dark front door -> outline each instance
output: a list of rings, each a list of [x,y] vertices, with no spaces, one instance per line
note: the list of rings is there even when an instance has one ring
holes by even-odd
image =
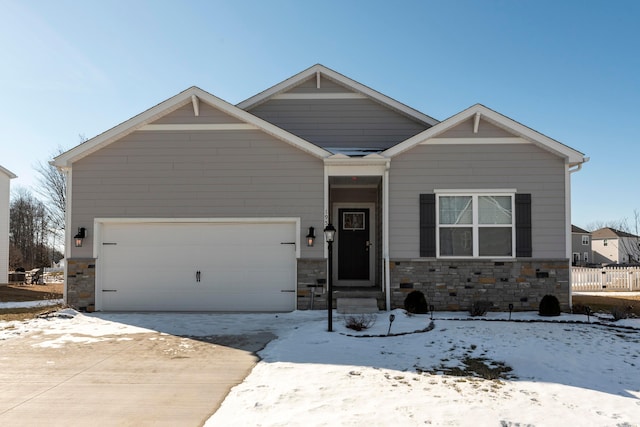
[[[369,209],[364,208],[350,209],[338,209],[339,222],[338,237],[338,280],[361,280],[366,281],[370,279],[370,250]]]

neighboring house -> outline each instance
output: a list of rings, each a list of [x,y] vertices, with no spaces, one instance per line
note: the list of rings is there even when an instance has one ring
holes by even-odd
[[[572,246],[572,266],[586,266],[593,263],[592,240],[591,233],[579,227],[573,225],[571,226]]]
[[[8,170],[1,166],[0,167],[0,283],[8,283],[9,259],[9,233],[10,229],[9,225],[10,211],[10,180],[16,178],[17,176]]]
[[[316,65],[234,106],[194,86],[55,158],[54,164],[68,175],[66,302],[79,308],[94,304],[97,310],[285,311],[308,308],[310,287],[319,286],[315,309],[326,303],[327,249],[322,231],[328,222],[338,228],[333,248],[333,284],[339,296],[375,296],[383,308],[401,307],[408,292],[421,290],[436,310],[468,308],[477,299],[493,301],[497,308],[536,309],[543,294],[555,294],[565,309],[569,308],[570,222],[570,177],[587,159],[583,154],[478,103],[441,122],[323,66]],[[306,236],[316,235],[315,243],[308,247]],[[74,234],[82,246],[71,245]]]
[[[636,264],[640,263],[640,237],[630,233],[614,229],[609,227],[605,227],[595,231],[592,234],[594,261],[599,264]]]

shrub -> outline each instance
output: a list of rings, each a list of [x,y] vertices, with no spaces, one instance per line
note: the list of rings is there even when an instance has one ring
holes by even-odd
[[[631,306],[621,307],[623,306],[615,306],[610,309],[611,317],[612,315],[614,321],[617,321],[622,319],[626,319],[630,317],[633,309],[633,307]]]
[[[484,316],[489,309],[493,307],[493,303],[490,301],[481,300],[479,301],[474,301],[471,305],[469,311],[470,315],[475,317],[478,316]]]
[[[545,295],[540,302],[539,307],[539,316],[559,316],[561,312],[560,305],[558,299],[553,295]]]
[[[361,314],[355,315],[347,315],[344,320],[346,328],[358,331],[364,330],[369,328],[374,325],[377,317],[373,314]]]
[[[429,312],[429,308],[426,299],[424,295],[421,291],[414,290],[408,294],[404,301],[404,307],[407,312],[412,313],[420,314],[424,314]]]
[[[586,306],[582,304],[574,304],[572,307],[572,313],[575,314],[587,314],[587,306]]]

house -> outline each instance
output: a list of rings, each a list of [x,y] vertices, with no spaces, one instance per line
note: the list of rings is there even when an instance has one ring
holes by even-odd
[[[380,308],[402,307],[407,293],[420,289],[436,310],[466,309],[477,299],[492,301],[497,308],[536,309],[543,294],[555,294],[565,309],[569,307],[570,221],[570,177],[587,159],[583,154],[482,105],[475,104],[442,122],[321,65],[315,65],[235,106],[194,86],[54,158],[54,164],[68,175],[66,302],[75,307],[94,305],[97,310],[252,311],[286,311],[308,308],[313,294],[316,308],[327,307],[327,270],[337,298],[376,297]],[[330,266],[322,231],[329,222],[337,229]]]
[[[635,264],[640,263],[640,237],[630,233],[622,231],[609,227],[604,227],[593,232],[592,235],[594,262],[605,265],[610,264]]]
[[[573,225],[571,226],[572,246],[572,266],[586,266],[593,262],[592,241],[591,233],[577,226]]]
[[[1,166],[0,167],[0,283],[8,283],[9,259],[9,228],[10,208],[10,180],[18,177],[13,173]]]

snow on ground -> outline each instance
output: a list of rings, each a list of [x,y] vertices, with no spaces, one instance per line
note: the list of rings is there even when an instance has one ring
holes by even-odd
[[[432,330],[401,335],[394,334],[429,329],[430,315],[408,315],[402,310],[377,314],[375,324],[366,331],[356,332],[346,328],[343,315],[334,314],[334,332],[327,332],[326,311],[273,314],[229,314],[103,313],[83,314],[67,309],[52,317],[20,322],[0,322],[0,341],[35,334],[50,338],[40,345],[59,347],[71,342],[126,338],[129,334],[157,331],[178,335],[203,336],[271,332],[279,337],[258,354],[263,358],[243,383],[232,389],[220,409],[207,421],[207,426],[234,425],[249,426],[405,426],[424,425],[447,426],[640,426],[640,319],[620,321],[613,324],[586,324],[586,316],[564,314],[558,318],[541,318],[535,313],[513,313],[513,321],[507,321],[509,313],[489,313],[483,320],[472,319],[465,313],[435,313]],[[512,368],[499,380],[486,380],[469,368],[477,365],[476,371],[489,373]],[[396,316],[388,335],[390,313]],[[451,375],[457,370],[465,376]]]

